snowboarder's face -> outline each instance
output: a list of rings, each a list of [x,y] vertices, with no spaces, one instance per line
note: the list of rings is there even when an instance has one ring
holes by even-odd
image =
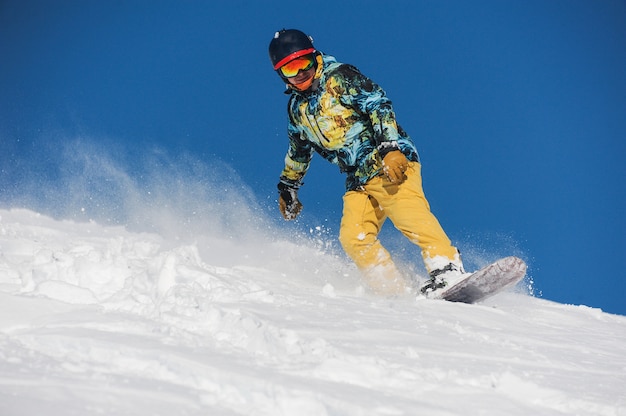
[[[315,75],[315,70],[316,72],[315,66],[305,71],[300,71],[295,77],[287,78],[288,82],[293,85],[297,87],[301,87],[306,84],[310,85],[310,83]]]
[[[307,56],[301,57],[289,62],[279,69],[280,71],[287,81],[297,89],[301,90],[305,90],[310,86],[315,75],[316,68],[315,63],[315,58],[312,54]]]

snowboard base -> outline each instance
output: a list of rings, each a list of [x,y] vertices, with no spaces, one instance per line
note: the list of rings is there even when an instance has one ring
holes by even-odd
[[[497,261],[473,273],[452,286],[433,292],[429,297],[442,299],[453,302],[472,303],[478,302],[494,295],[514,285],[525,277],[527,266],[523,260],[517,257],[512,256],[497,260]]]

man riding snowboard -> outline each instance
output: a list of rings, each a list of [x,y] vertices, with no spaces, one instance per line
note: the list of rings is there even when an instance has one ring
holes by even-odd
[[[269,46],[270,59],[274,69],[288,87],[286,93],[290,94],[288,106],[288,130],[289,146],[278,186],[280,211],[286,220],[294,220],[303,208],[297,196],[297,192],[307,171],[314,151],[338,167],[347,176],[339,238],[343,248],[360,270],[372,292],[383,295],[398,295],[409,292],[411,288],[394,264],[388,251],[383,247],[377,237],[387,217],[412,242],[420,247],[423,260],[430,278],[421,291],[435,290],[457,281],[464,272],[458,249],[454,247],[430,209],[422,188],[421,167],[417,150],[412,140],[396,122],[391,102],[382,89],[353,66],[337,62],[335,58],[317,51],[313,46],[312,38],[296,29],[283,29],[276,33]]]

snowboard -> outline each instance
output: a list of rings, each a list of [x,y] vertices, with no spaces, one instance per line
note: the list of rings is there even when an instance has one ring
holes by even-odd
[[[514,285],[525,277],[527,266],[523,260],[517,257],[512,256],[500,259],[471,274],[450,287],[446,287],[441,290],[436,291],[429,297],[433,297],[453,302],[472,303],[478,302],[494,295]]]

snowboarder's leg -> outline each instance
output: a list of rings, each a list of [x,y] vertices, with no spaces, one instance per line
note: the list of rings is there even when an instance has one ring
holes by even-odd
[[[377,201],[366,193],[361,191],[349,191],[344,196],[343,216],[341,222],[339,239],[347,255],[352,259],[363,274],[368,285],[374,293],[385,295],[394,295],[406,293],[407,283],[395,266],[388,251],[383,247],[378,238],[380,230],[386,218],[385,212],[380,208]]]
[[[452,263],[462,271],[462,264],[457,248],[453,246],[437,219],[432,213],[422,187],[421,166],[418,162],[411,162],[405,174],[407,178],[401,185],[394,184],[382,177],[376,178],[366,184],[366,190],[380,202],[389,218],[394,224],[409,240],[418,245],[421,249],[423,260],[429,274],[437,270],[443,269]]]

